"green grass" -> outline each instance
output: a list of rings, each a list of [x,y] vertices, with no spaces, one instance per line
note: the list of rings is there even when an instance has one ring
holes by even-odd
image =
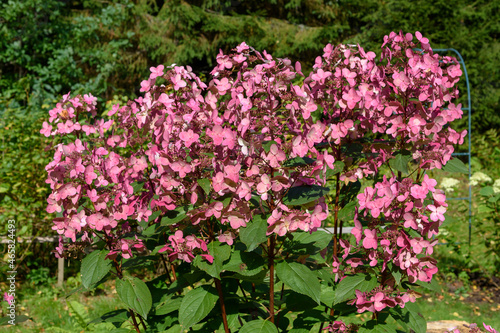
[[[38,291],[30,290],[18,301],[17,312],[18,315],[26,315],[32,319],[14,326],[10,326],[6,328],[2,328],[2,332],[40,332],[44,331],[49,332],[76,332],[89,331],[82,328],[75,315],[71,313],[68,302],[75,301],[83,305],[83,316],[87,322],[98,317],[107,312],[123,308],[123,304],[116,295],[110,290],[106,294],[94,296],[76,295],[65,298],[65,292],[63,291],[47,287],[43,287]],[[101,325],[101,329],[97,326],[95,332],[106,332],[110,330]]]

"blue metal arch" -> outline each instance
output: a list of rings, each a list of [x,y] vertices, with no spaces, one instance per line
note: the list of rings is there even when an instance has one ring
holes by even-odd
[[[468,160],[468,177],[469,181],[468,192],[468,197],[463,197],[449,198],[449,200],[468,200],[469,222],[468,228],[469,232],[468,238],[469,248],[471,244],[472,228],[472,189],[470,184],[471,174],[471,99],[470,84],[467,69],[464,61],[462,56],[456,49],[450,48],[445,48],[443,49],[433,49],[432,52],[451,52],[455,53],[458,57],[460,61],[458,61],[462,68],[465,75],[465,79],[467,90],[467,107],[461,107],[462,111],[467,110],[468,114],[468,131],[467,135],[468,139],[468,151],[463,153],[453,153],[452,156],[467,156]],[[417,49],[418,51],[422,51],[421,49]]]

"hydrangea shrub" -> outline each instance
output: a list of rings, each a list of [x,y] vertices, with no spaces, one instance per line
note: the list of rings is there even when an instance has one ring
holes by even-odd
[[[462,116],[461,106],[452,102],[459,96],[455,86],[462,73],[456,59],[435,54],[424,36],[400,33],[385,36],[380,58],[358,45],[327,45],[308,76],[303,75],[300,64],[277,58],[242,43],[230,54],[219,53],[210,83],[203,83],[189,66],[152,67],[150,77],[141,84],[142,97],[114,107],[106,116],[97,117],[96,97],[67,94],[51,112],[40,133],[57,138],[53,160],[46,168],[52,192],[48,199],[47,213],[58,213],[52,228],[62,236],[55,254],[60,257],[83,253],[82,284],[88,290],[108,279],[115,279],[117,293],[124,302],[125,308],[103,316],[101,320],[115,319],[116,324],[149,331],[250,332],[367,331],[376,327],[395,332],[397,327],[386,322],[390,315],[404,328],[424,333],[426,325],[415,303],[415,285],[433,288],[430,283],[438,267],[431,255],[447,206],[444,192],[436,188],[436,181],[426,175],[426,170],[441,169],[450,160],[454,145],[462,144],[466,132],[457,133],[448,124]],[[133,274],[147,265],[160,266],[166,274],[144,281]],[[370,322],[355,325],[350,317],[364,312],[372,313]],[[350,235],[342,232],[345,223],[355,225]],[[333,233],[325,232],[323,226],[332,226]],[[455,167],[462,162],[453,159]]]

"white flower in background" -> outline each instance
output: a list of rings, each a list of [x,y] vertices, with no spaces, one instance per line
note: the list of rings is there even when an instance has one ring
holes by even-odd
[[[495,194],[500,193],[500,179],[496,179],[493,185],[493,191]]]
[[[490,182],[492,181],[491,177],[490,177],[484,173],[480,172],[476,172],[471,176],[470,181],[470,185],[475,186],[479,184],[480,183]]]
[[[460,181],[454,178],[449,178],[445,177],[447,178],[443,178],[440,184],[440,187],[445,190],[445,191],[450,193],[454,191],[454,188],[458,186],[460,183]]]

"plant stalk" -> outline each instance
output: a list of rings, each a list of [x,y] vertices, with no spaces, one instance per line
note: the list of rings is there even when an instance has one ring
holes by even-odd
[[[222,288],[220,279],[215,278],[215,283],[219,296],[219,301],[221,309],[223,322],[224,328],[225,333],[230,333],[227,320],[227,314],[226,312],[224,300]]]
[[[275,241],[275,237],[273,234],[268,240],[268,245],[269,249],[268,254],[268,262],[270,273],[270,285],[269,306],[270,320],[273,324],[275,323],[274,308],[274,253]]]

